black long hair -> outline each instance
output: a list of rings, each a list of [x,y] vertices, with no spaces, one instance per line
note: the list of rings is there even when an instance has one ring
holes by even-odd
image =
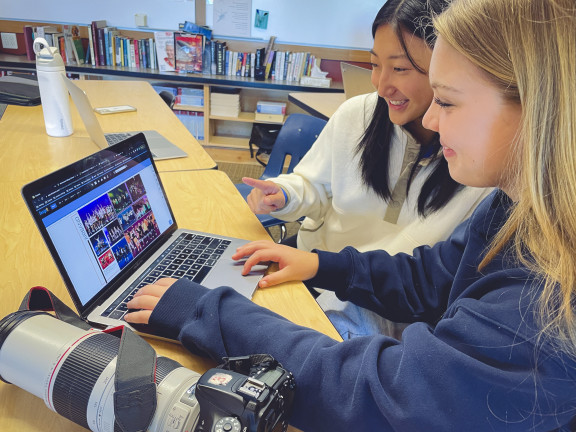
[[[394,124],[390,121],[387,102],[379,96],[372,118],[357,147],[357,151],[362,154],[360,160],[363,181],[366,186],[371,187],[384,201],[390,201],[392,194],[389,183],[390,146],[394,133]],[[432,48],[436,39],[431,19],[434,14],[439,14],[448,4],[450,0],[388,0],[377,14],[372,26],[372,34],[374,38],[378,28],[383,25],[390,25],[394,30],[409,60],[418,72],[425,74],[428,73],[412,59],[406,45],[402,31],[414,34],[425,42]],[[439,135],[435,134],[430,142],[421,144],[417,161],[414,165],[407,186],[407,194],[417,168],[419,160],[430,156],[433,169],[423,185],[418,198],[417,212],[424,217],[444,207],[462,187],[450,177],[447,161],[439,154],[440,147]]]

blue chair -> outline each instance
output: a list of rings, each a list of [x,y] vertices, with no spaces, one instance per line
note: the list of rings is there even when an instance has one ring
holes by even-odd
[[[278,135],[272,149],[268,162],[260,179],[263,180],[276,177],[282,173],[291,173],[294,168],[310,148],[315,141],[326,124],[326,120],[303,114],[291,114],[287,118]],[[285,238],[286,234],[285,222],[268,215],[256,215],[266,230],[270,233],[269,228],[275,226],[279,225],[281,230],[279,242]],[[251,187],[242,183],[235,185],[245,200],[252,189]],[[288,156],[291,157],[289,165],[286,171],[284,172],[284,166]]]
[[[175,103],[175,95],[171,92],[167,90],[164,90],[159,93],[159,95],[170,108],[172,109]]]

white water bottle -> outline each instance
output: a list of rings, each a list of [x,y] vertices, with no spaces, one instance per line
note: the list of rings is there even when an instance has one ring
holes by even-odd
[[[73,130],[70,112],[69,96],[64,82],[65,72],[64,64],[57,48],[49,46],[46,40],[42,38],[36,38],[34,42],[34,51],[36,55],[36,68],[42,106],[47,134],[56,137],[61,137],[71,135]]]

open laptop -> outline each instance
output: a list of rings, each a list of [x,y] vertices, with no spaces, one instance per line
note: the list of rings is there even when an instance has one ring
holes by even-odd
[[[24,186],[22,195],[63,278],[80,316],[92,324],[99,326],[127,325],[122,319],[127,309],[125,305],[139,288],[163,277],[187,278],[210,288],[225,285],[231,286],[250,299],[264,273],[264,265],[246,276],[241,275],[243,264],[230,259],[236,248],[248,241],[178,228],[144,135],[138,134],[118,144],[107,148]],[[151,328],[134,326],[140,332],[154,334]]]
[[[179,158],[188,156],[189,155],[158,132],[154,130],[136,131],[113,133],[104,133],[99,123],[96,115],[86,93],[67,77],[64,78],[67,88],[78,111],[89,135],[101,150],[138,133],[144,133],[149,146],[152,152],[154,159],[159,160],[164,159]]]
[[[376,91],[371,81],[372,70],[342,62],[340,63],[343,83],[344,91],[346,99],[350,99],[352,97],[363,94],[371,93]]]

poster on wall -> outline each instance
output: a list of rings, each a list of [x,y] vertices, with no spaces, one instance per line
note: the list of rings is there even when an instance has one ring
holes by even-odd
[[[213,0],[213,30],[215,35],[250,38],[251,36],[251,22],[252,0]]]

